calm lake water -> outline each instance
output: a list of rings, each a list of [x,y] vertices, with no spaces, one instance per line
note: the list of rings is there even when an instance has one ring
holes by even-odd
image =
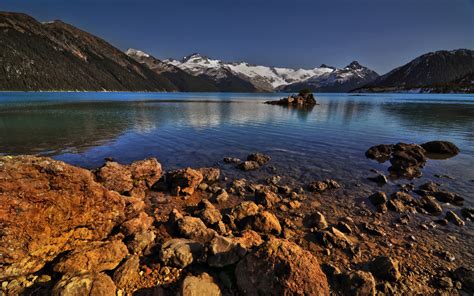
[[[310,110],[299,110],[262,104],[262,102],[281,98],[285,94],[109,93],[0,93],[0,155],[35,154],[44,155],[88,168],[95,168],[103,164],[105,157],[114,157],[117,161],[126,163],[152,156],[157,157],[166,169],[189,166],[221,165],[226,175],[246,176],[231,166],[221,164],[222,157],[229,156],[243,158],[251,152],[260,151],[272,156],[272,166],[265,169],[265,173],[287,175],[296,182],[304,182],[311,179],[329,177],[355,184],[366,183],[371,169],[386,171],[389,163],[379,164],[365,158],[364,153],[371,145],[400,142],[421,143],[432,140],[450,140],[461,149],[461,154],[448,160],[429,160],[423,172],[423,178],[417,181],[437,180],[466,197],[472,206],[474,181],[474,95],[385,94],[362,95],[356,94],[316,94],[319,105]],[[434,174],[447,174],[455,179],[435,179]]]

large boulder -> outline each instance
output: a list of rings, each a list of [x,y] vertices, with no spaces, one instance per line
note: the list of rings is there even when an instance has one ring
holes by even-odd
[[[102,296],[116,296],[116,287],[113,282],[111,278],[107,275],[103,273],[98,274],[86,274],[72,277],[64,276],[54,287],[51,294],[54,296],[81,296],[85,295]]]
[[[54,259],[58,254],[90,244],[91,242],[105,239],[114,227],[124,219],[124,200],[117,192],[110,191],[95,181],[92,173],[86,170],[74,167],[52,159],[29,156],[9,157],[0,157],[0,280],[29,274],[38,271],[48,262]]]
[[[102,271],[115,269],[128,254],[127,246],[121,240],[112,240],[114,241],[98,242],[94,242],[83,248],[76,249],[59,260],[59,261],[54,267],[54,271],[65,274],[97,273]]]
[[[254,251],[245,256],[238,264],[235,272],[237,281],[237,285],[242,294],[249,295],[329,295],[329,289],[326,276],[321,270],[318,260],[309,252],[302,249],[297,245],[286,240],[277,239],[273,239],[263,244]]]

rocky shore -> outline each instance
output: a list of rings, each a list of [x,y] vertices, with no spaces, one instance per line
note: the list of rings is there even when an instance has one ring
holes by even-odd
[[[100,168],[90,171],[48,158],[31,156],[0,156],[0,295],[434,295],[472,295],[474,291],[474,257],[472,229],[473,209],[463,206],[464,198],[444,189],[442,185],[431,181],[416,187],[413,183],[401,183],[394,192],[374,191],[370,193],[349,189],[343,180],[315,180],[307,184],[288,185],[279,174],[262,178],[230,179],[222,173],[221,167],[232,166],[245,172],[259,170],[272,163],[271,156],[254,152],[243,161],[234,157],[227,157],[215,167],[193,168],[165,171],[157,160],[152,158],[125,165],[109,160]],[[391,160],[390,176],[377,172],[378,179],[420,177],[428,153],[456,155],[460,151],[446,141],[424,145],[402,144],[374,146],[367,151],[367,157],[382,161]],[[454,228],[464,231],[449,231]]]
[[[298,95],[289,95],[288,97],[275,101],[268,101],[264,103],[266,104],[277,105],[291,107],[314,107],[317,103],[316,99],[315,99],[313,93],[307,90],[303,90],[298,93]]]

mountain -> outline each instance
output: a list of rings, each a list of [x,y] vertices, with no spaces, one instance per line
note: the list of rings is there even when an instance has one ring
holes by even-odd
[[[252,84],[254,88],[260,91],[274,91],[277,87],[297,81],[305,80],[316,75],[320,75],[333,70],[329,67],[325,68],[317,68],[312,70],[280,68],[257,65],[253,65],[245,62],[235,62],[227,63],[220,60],[209,58],[199,54],[195,53],[180,60],[169,59],[165,61],[193,75],[210,77],[217,81],[231,77],[236,77]]]
[[[215,92],[220,91],[214,82],[214,81],[206,77],[200,77],[192,75],[169,63],[166,63],[156,58],[145,52],[134,49],[128,49],[126,53],[127,55],[150,69],[154,72],[165,77],[181,91],[188,92]]]
[[[0,90],[39,90],[50,91],[54,90],[123,91],[175,91],[179,89],[165,77],[154,72],[134,60],[102,39],[60,21],[41,23],[27,15],[19,13],[0,12]]]
[[[373,82],[361,88],[354,90],[357,92],[382,92],[405,91],[438,92],[474,92],[474,84],[472,79],[474,72],[474,51],[467,49],[459,49],[450,51],[445,50],[428,53],[416,58],[403,66],[399,67],[380,77]]]
[[[322,74],[323,75],[314,76],[308,79],[281,87],[280,90],[287,92],[296,92],[302,89],[309,89],[314,92],[347,92],[351,90],[364,85],[375,80],[379,76],[376,72],[361,65],[356,61],[354,61],[342,69],[333,68],[333,70]]]

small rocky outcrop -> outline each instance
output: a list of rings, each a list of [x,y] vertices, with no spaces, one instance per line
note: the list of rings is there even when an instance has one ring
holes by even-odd
[[[46,158],[27,156],[18,157],[0,157],[0,227],[2,234],[0,238],[0,279],[15,277],[32,273],[38,270],[61,253],[89,245],[93,242],[105,239],[114,227],[124,220],[124,200],[117,192],[108,190],[103,186],[95,181],[92,173],[86,170],[68,165],[62,162]]]
[[[245,295],[329,295],[329,289],[326,276],[322,271],[316,258],[309,252],[302,249],[297,245],[286,240],[278,239],[271,239],[259,247],[253,252],[245,256],[237,265],[235,273],[239,290]]]
[[[313,106],[317,104],[316,100],[311,92],[307,91],[302,91],[297,95],[291,95],[285,98],[275,101],[268,101],[264,103],[266,104],[277,105],[285,106],[289,106],[304,107]]]

